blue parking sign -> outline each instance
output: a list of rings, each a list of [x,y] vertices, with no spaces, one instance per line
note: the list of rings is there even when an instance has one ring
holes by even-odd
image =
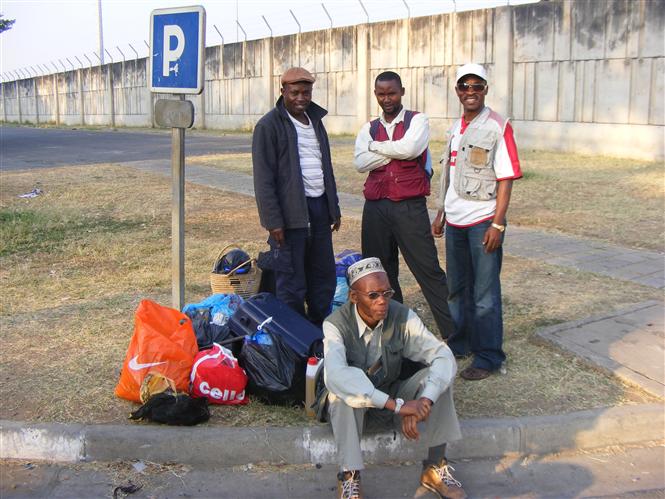
[[[191,7],[158,9],[152,11],[150,25],[150,72],[149,79],[150,91],[155,92],[189,94],[198,94],[202,92],[204,81],[205,27],[205,9],[200,5]]]

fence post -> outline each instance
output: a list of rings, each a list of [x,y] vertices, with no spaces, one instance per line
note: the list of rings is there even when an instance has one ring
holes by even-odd
[[[512,116],[512,110],[513,90],[512,86],[513,66],[513,29],[512,16],[513,12],[512,7],[508,6],[495,8],[494,13],[495,17],[494,24],[494,51],[495,57],[492,78],[493,94],[502,97],[494,102],[493,107],[496,106],[496,110],[501,114],[508,117]]]
[[[106,77],[108,88],[108,99],[110,110],[110,122],[111,128],[115,128],[116,125],[115,120],[115,108],[114,85],[114,80],[112,68],[112,64],[108,64],[107,67],[107,79]],[[103,66],[100,66],[100,71],[104,72],[103,71]]]
[[[33,88],[35,104],[35,110],[36,124],[40,124],[39,113],[39,103],[37,85],[36,77],[34,77],[33,80]]]
[[[273,82],[274,64],[274,51],[273,38],[271,37],[264,39],[263,54],[264,64],[262,64],[263,72],[263,83],[266,90],[266,95],[268,95],[268,108],[265,110],[261,110],[266,112],[275,104],[275,91]]]
[[[369,24],[359,24],[356,26],[357,52],[357,104],[356,115],[358,126],[361,126],[369,120],[369,109],[371,96],[370,93],[370,67],[371,69],[369,43],[370,45]]]
[[[19,123],[22,123],[21,101],[20,97],[18,80],[15,80],[15,90],[17,102],[18,115],[19,119]]]
[[[60,111],[59,95],[58,86],[58,73],[53,73],[53,88],[55,103],[56,124],[59,125],[61,124]]]
[[[4,81],[1,85],[2,95],[3,115],[4,123],[8,122],[7,121],[6,96],[6,84]]]
[[[84,97],[82,69],[78,69],[77,72],[77,80],[79,92],[80,116],[81,125],[85,125]]]

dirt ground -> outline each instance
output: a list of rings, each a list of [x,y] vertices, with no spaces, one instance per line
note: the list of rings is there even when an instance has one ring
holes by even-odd
[[[133,329],[133,314],[140,300],[147,297],[167,306],[170,302],[170,180],[113,164],[3,174],[0,189],[0,349],[1,398],[0,419],[36,421],[122,423],[137,406],[112,395]],[[503,275],[505,326],[506,373],[479,383],[455,381],[455,401],[461,418],[532,415],[572,411],[602,406],[653,401],[648,395],[532,341],[536,328],[660,297],[658,290],[521,259],[506,257]],[[233,241],[253,255],[265,248],[266,233],[259,225],[254,199],[188,184],[186,198],[186,302],[196,302],[210,294],[209,272],[221,248]],[[302,409],[269,406],[253,401],[245,407],[214,407],[210,425],[284,425],[311,424]],[[419,313],[430,328],[434,326],[430,312],[410,272],[403,266],[402,280],[406,303]],[[347,218],[334,238],[336,251],[359,248],[360,222]],[[33,199],[18,199],[17,195],[31,190],[38,182],[45,194]],[[438,243],[443,265],[443,247]]]

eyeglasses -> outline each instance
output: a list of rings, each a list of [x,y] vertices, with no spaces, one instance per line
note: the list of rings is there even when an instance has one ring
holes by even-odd
[[[381,296],[388,300],[396,293],[393,289],[389,289],[384,291],[371,291],[366,293],[358,290],[353,290],[363,295],[368,296],[369,299],[373,301],[377,300]]]
[[[484,90],[487,86],[487,84],[485,83],[474,83],[472,84],[464,82],[462,83],[458,83],[457,85],[457,89],[461,92],[466,92],[470,90],[471,89],[476,92],[480,92]]]

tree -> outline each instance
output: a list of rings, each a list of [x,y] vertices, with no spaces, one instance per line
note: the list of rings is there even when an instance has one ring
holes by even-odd
[[[5,19],[3,19],[3,15],[1,13],[0,16],[0,33],[10,29],[15,22],[15,20]]]

